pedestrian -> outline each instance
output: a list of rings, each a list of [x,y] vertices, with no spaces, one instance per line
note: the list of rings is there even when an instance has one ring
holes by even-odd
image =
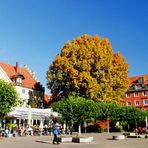
[[[44,126],[44,133],[47,137],[48,131],[48,125],[46,123]]]
[[[8,135],[10,132],[8,128],[9,127],[6,127],[4,133],[5,133],[5,137],[8,137]]]
[[[59,131],[59,127],[58,123],[55,123],[53,127],[53,133],[54,137],[53,140],[53,144],[59,144],[58,137]]]

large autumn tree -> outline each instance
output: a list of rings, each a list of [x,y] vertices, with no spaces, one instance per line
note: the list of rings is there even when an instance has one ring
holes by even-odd
[[[1,117],[5,115],[11,111],[12,107],[16,106],[18,102],[17,94],[15,89],[14,86],[10,83],[5,82],[4,80],[0,79],[0,117]]]
[[[48,88],[51,90],[53,101],[59,100],[61,97],[65,97],[73,93],[73,92],[78,95],[87,98],[89,98],[95,101],[113,102],[120,103],[121,101],[121,97],[125,92],[128,86],[128,64],[125,60],[120,53],[113,53],[112,47],[108,39],[101,38],[97,35],[93,36],[87,35],[83,35],[73,40],[72,42],[68,41],[62,49],[60,54],[57,55],[47,71]]]

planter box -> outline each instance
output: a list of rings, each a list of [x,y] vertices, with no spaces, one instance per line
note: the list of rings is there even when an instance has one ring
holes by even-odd
[[[120,140],[125,139],[125,135],[113,135],[113,140]]]
[[[72,140],[72,142],[81,143],[85,143],[92,142],[94,140],[93,137],[73,137]]]
[[[72,137],[60,136],[62,137],[58,137],[58,141],[63,143],[64,142],[72,142]]]
[[[129,133],[129,136],[136,136],[136,133]]]

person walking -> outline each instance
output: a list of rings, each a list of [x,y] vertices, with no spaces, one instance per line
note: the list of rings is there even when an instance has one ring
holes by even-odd
[[[59,131],[59,127],[58,123],[55,123],[53,127],[53,133],[54,137],[53,140],[53,144],[59,144],[58,137]]]

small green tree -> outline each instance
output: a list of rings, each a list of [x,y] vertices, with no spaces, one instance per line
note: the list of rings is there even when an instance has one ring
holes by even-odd
[[[107,103],[101,102],[103,103],[98,103],[98,119],[100,120],[109,119],[113,121],[116,121],[117,120],[116,113],[116,112],[119,107],[119,105],[117,104],[111,103]]]
[[[0,116],[4,116],[5,115],[9,112],[10,112],[12,107],[14,107],[17,103],[18,98],[17,100],[17,94],[15,89],[13,85],[10,83],[5,82],[4,80],[0,79]]]
[[[145,117],[145,116],[144,112],[134,107],[128,106],[122,106],[120,109],[120,113],[118,112],[119,114],[118,115],[120,119],[118,120],[121,122],[125,122],[128,130],[131,130],[136,127],[141,125],[142,123],[143,121],[144,123]]]
[[[77,96],[70,96],[67,98],[63,98],[61,101],[57,102],[56,102],[51,105],[53,109],[61,114],[64,120],[68,123],[70,120],[73,123],[77,123],[79,124],[79,128],[80,130],[80,125],[85,122],[88,122],[95,121],[96,118],[98,114],[97,113],[97,103],[93,102],[95,101],[85,99],[85,98]],[[81,133],[81,130],[78,132]]]
[[[145,110],[144,113],[145,117],[147,117],[148,119],[148,110]]]

